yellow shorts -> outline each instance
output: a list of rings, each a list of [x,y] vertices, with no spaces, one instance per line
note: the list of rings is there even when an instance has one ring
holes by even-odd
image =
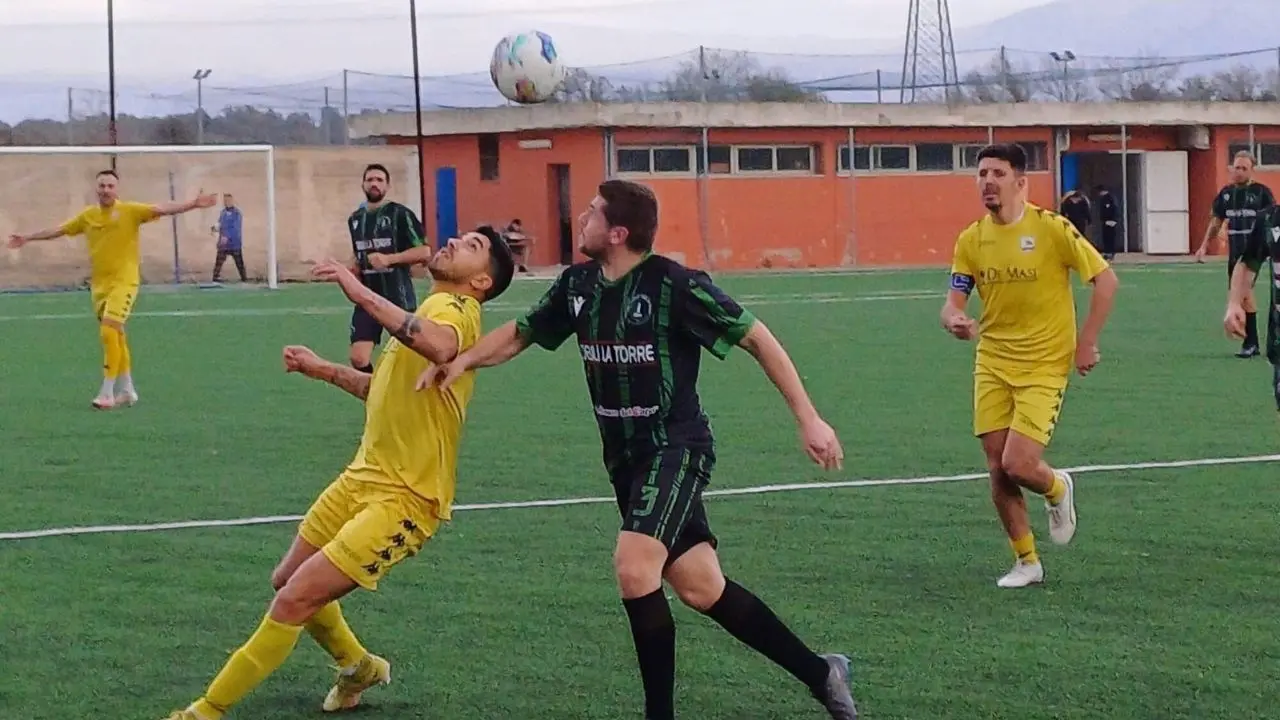
[[[1013,430],[1044,445],[1048,445],[1057,424],[1068,381],[1067,375],[1034,375],[1014,379],[1005,374],[979,367],[975,372],[974,395],[974,432],[978,437],[1000,430]]]
[[[376,590],[378,582],[394,566],[404,559],[415,555],[436,532],[440,523],[433,504],[408,490],[391,485],[363,481],[349,471],[339,476],[319,497],[307,512],[299,527],[299,535],[307,542],[320,549],[329,560],[353,581],[367,590]]]
[[[99,321],[106,320],[114,321],[123,325],[129,318],[138,294],[139,284],[114,284],[91,289],[91,297],[96,317]]]

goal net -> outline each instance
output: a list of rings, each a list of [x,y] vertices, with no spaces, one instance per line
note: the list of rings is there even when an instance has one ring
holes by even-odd
[[[0,238],[15,233],[31,233],[58,225],[96,202],[96,174],[113,166],[119,176],[119,195],[122,200],[158,204],[190,201],[201,191],[218,195],[214,207],[158,219],[143,226],[140,246],[142,283],[150,285],[211,283],[218,254],[219,222],[227,195],[242,216],[242,254],[249,283],[278,287],[275,151],[271,145],[230,146],[0,147]],[[89,257],[83,237],[30,243],[19,250],[0,249],[0,291],[73,289],[84,286],[90,274]],[[226,257],[220,276],[222,283],[240,282],[234,258]]]

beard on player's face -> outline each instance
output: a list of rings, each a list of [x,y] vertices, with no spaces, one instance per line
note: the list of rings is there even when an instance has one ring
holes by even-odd
[[[375,203],[380,202],[385,196],[384,191],[376,187],[365,188],[364,193],[367,201]]]

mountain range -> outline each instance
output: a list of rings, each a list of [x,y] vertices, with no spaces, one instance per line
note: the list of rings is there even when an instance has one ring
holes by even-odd
[[[201,93],[206,112],[239,105],[316,113],[326,104],[340,108],[344,92],[350,109],[411,109],[413,101],[406,23],[393,17],[377,16],[340,22],[246,22],[177,31],[164,23],[124,25],[117,29],[119,113],[158,115],[190,112],[196,104],[196,85],[188,70],[173,71],[177,58],[218,57],[219,63]],[[1191,58],[1260,51],[1256,53],[1184,65],[1187,72],[1207,72],[1242,63],[1263,71],[1280,68],[1280,50],[1264,51],[1269,39],[1254,29],[1280,14],[1280,0],[1254,0],[1227,10],[1215,0],[1056,0],[983,24],[953,30],[960,73],[988,66],[1002,47],[1015,66],[1033,69],[1049,66],[1048,52],[1071,50],[1079,67],[1123,65],[1121,58]],[[634,19],[614,15],[611,25],[548,21],[537,25],[554,36],[567,62],[608,78],[615,85],[656,85],[684,63],[696,62],[698,47],[751,49],[762,67],[779,70],[798,83],[853,76],[852,86],[867,87],[878,71],[891,82],[901,71],[903,38],[836,37],[786,27],[784,14],[767,18],[779,31],[766,37],[714,30],[724,0],[683,0],[679,9],[682,32],[653,28],[652,15],[667,8],[650,8],[650,23],[643,23],[644,6],[633,7]],[[0,121],[92,115],[107,111],[106,72],[90,74],[55,65],[53,72],[5,74],[23,47],[75,47],[106,56],[105,28],[88,25],[0,26]],[[487,57],[497,36],[492,19],[451,31],[448,44],[436,43],[423,27],[424,105],[443,107],[490,106],[503,102],[487,80]],[[829,32],[857,30],[856,18],[823,26]],[[874,93],[861,92],[832,99],[874,101]],[[578,56],[609,65],[573,62]],[[169,58],[163,63],[148,62],[147,57]]]

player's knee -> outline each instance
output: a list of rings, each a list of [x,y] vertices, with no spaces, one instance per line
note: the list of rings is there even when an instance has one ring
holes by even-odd
[[[614,556],[614,570],[619,589],[624,597],[637,597],[650,593],[662,585],[662,570],[666,552],[660,554],[629,548],[619,547]]]
[[[349,361],[351,366],[357,368],[363,368],[370,364],[371,352],[362,348],[352,347],[349,353]]]
[[[304,592],[296,585],[290,586],[287,581],[277,592],[272,602],[269,612],[270,617],[277,622],[286,624],[299,625],[303,624],[313,616],[324,603]]]
[[[1003,472],[1013,480],[1021,480],[1034,477],[1040,463],[1040,458],[1029,453],[1006,449],[1001,458],[1001,465]]]

